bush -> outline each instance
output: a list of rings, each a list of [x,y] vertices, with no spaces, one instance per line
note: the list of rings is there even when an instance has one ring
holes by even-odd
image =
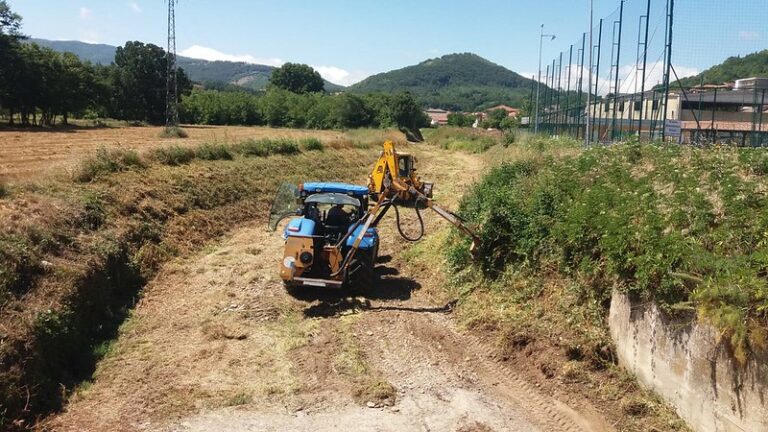
[[[160,138],[187,138],[188,134],[185,130],[177,126],[168,127],[164,128],[160,134]]]
[[[91,182],[103,174],[112,173],[132,169],[144,169],[146,165],[139,155],[134,150],[124,150],[120,149],[108,150],[103,147],[97,150],[95,156],[82,161],[73,175],[74,179],[79,182]]]
[[[750,173],[761,173],[767,154],[743,149],[686,149],[675,146],[655,146],[635,144],[593,149],[577,156],[558,160],[543,158],[503,165],[491,171],[462,202],[461,211],[465,217],[480,224],[480,266],[487,276],[494,278],[510,265],[542,271],[555,269],[579,279],[580,296],[605,305],[613,288],[655,302],[670,312],[695,305],[701,318],[713,324],[729,339],[737,359],[744,361],[751,348],[768,348],[768,283],[764,277],[768,263],[768,246],[765,241],[768,230],[768,197],[763,193],[765,180]],[[457,268],[470,265],[467,255],[451,249],[447,255]]]
[[[264,157],[277,154],[288,155],[298,154],[300,151],[298,144],[294,141],[286,138],[281,138],[279,139],[265,139],[257,140],[251,139],[242,142],[236,147],[238,151],[244,155],[249,156]]]
[[[427,131],[426,138],[429,143],[436,145],[444,149],[463,151],[474,153],[482,153],[501,142],[498,132],[489,132],[484,130],[450,127],[441,127],[435,130],[431,130]]]
[[[23,295],[31,286],[35,276],[39,274],[42,270],[40,263],[39,253],[29,240],[20,236],[12,235],[5,235],[0,238],[0,303],[4,304],[8,297],[12,295]]]
[[[302,151],[323,151],[324,147],[323,143],[319,139],[311,137],[313,138],[305,138],[301,140],[300,144]]]
[[[221,144],[203,143],[195,150],[195,154],[198,159],[205,160],[232,160],[233,156],[229,148],[225,145]]]
[[[515,143],[516,139],[516,133],[513,131],[509,130],[504,133],[503,138],[503,143],[504,147],[507,147]]]
[[[85,229],[92,230],[96,230],[102,226],[106,220],[106,215],[103,202],[98,195],[92,193],[88,193],[83,196],[82,201],[83,208],[80,217],[80,222],[78,225]]]
[[[190,148],[179,146],[171,146],[156,149],[151,152],[153,158],[160,163],[165,165],[176,166],[188,163],[195,159],[195,151]]]
[[[9,191],[7,186],[4,183],[0,183],[0,199],[7,197],[9,195]]]

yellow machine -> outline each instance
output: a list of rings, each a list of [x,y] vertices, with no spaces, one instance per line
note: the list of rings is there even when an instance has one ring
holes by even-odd
[[[374,282],[374,270],[379,248],[379,223],[391,207],[395,210],[398,232],[407,241],[418,241],[424,236],[424,224],[421,213],[422,208],[430,208],[473,240],[470,250],[473,255],[480,241],[474,233],[457,215],[438,206],[432,199],[432,184],[424,182],[416,175],[415,158],[407,154],[398,154],[393,143],[387,140],[371,175],[368,187],[339,183],[305,183],[297,187],[285,183],[277,193],[270,214],[270,228],[274,230],[281,219],[292,217],[283,234],[286,242],[280,275],[287,287],[307,286],[337,288],[354,286],[368,289]],[[407,236],[401,228],[399,203],[412,203],[420,225],[420,233],[413,238]]]
[[[374,201],[387,189],[396,181],[403,185],[407,185],[428,198],[432,198],[432,194],[433,184],[422,182],[420,178],[416,174],[415,159],[412,155],[405,153],[397,153],[393,141],[386,141],[383,145],[383,150],[369,178],[369,190]],[[413,199],[407,191],[399,191],[397,194],[399,199],[406,201]]]

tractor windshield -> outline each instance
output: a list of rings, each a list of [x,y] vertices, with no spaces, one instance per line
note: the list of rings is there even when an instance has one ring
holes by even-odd
[[[299,198],[299,190],[296,185],[288,183],[283,183],[278,190],[273,201],[270,211],[269,218],[269,230],[274,231],[280,221],[289,216],[298,214],[300,209]]]
[[[305,203],[308,204],[312,203],[319,204],[336,205],[349,206],[353,206],[356,208],[360,206],[360,201],[347,195],[336,193],[324,193],[322,194],[316,194],[306,198]]]

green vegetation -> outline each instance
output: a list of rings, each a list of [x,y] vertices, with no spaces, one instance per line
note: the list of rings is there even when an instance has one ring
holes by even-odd
[[[428,143],[444,149],[456,150],[474,153],[482,153],[497,145],[502,143],[502,135],[496,131],[487,131],[479,129],[474,129],[451,127],[439,127],[441,128],[425,130],[424,133],[425,138]]]
[[[447,121],[448,126],[463,127],[469,127],[473,125],[476,120],[475,116],[469,114],[459,113],[450,113],[447,117],[448,123]]]
[[[196,158],[196,155],[194,149],[176,145],[164,147],[153,150],[150,154],[153,160],[165,165],[176,166],[187,164]]]
[[[282,66],[274,70],[269,80],[270,85],[280,89],[300,94],[307,93],[320,93],[324,92],[324,82],[320,74],[311,67],[305,64],[287,63]]]
[[[755,77],[764,77],[768,76],[768,50],[764,50],[744,57],[731,57],[721,64],[708,69],[697,76],[681,79],[680,83],[685,87],[690,87],[697,86],[701,84],[721,84],[734,81],[740,79]]]
[[[403,90],[411,91],[421,106],[439,107],[455,111],[475,111],[501,104],[520,106],[529,99],[531,84],[530,80],[474,54],[466,53],[447,55],[440,58],[428,60],[414,66],[372,76],[352,86],[348,90],[357,94],[376,92],[392,93]]]
[[[228,145],[217,143],[205,143],[198,146],[195,150],[196,157],[202,160],[231,160],[234,158],[232,149]]]
[[[410,93],[402,93],[391,96],[382,94],[372,94],[361,96],[351,94],[331,95],[316,93],[299,94],[279,89],[271,89],[262,95],[257,95],[240,92],[224,92],[208,90],[197,90],[183,100],[180,107],[180,118],[183,123],[222,125],[240,124],[245,125],[267,125],[275,127],[309,128],[314,129],[340,129],[370,127],[400,127],[414,129],[428,125],[428,120]]]
[[[300,141],[300,146],[303,151],[323,151],[324,147],[323,143],[317,138],[305,138]]]
[[[21,17],[11,12],[6,2],[2,1],[0,5],[0,70],[0,108],[7,112],[10,125],[18,120],[24,126],[31,125],[48,126],[55,125],[59,116],[65,125],[71,116],[87,117],[96,119],[108,117],[123,120],[147,122],[160,125],[165,119],[165,85],[167,70],[167,59],[163,49],[154,45],[128,41],[124,47],[117,48],[113,63],[108,66],[97,66],[82,61],[72,53],[59,53],[32,43],[23,43],[24,37],[19,33]],[[182,69],[178,71],[179,94],[187,94],[191,89],[191,83]]]
[[[613,288],[659,304],[669,312],[697,310],[698,316],[721,331],[740,361],[745,361],[750,351],[768,349],[768,286],[764,277],[768,263],[766,199],[764,192],[768,180],[768,154],[760,150],[720,148],[703,150],[669,146],[628,144],[594,149],[575,156],[558,159],[542,156],[504,164],[490,172],[461,204],[461,214],[483,227],[478,233],[482,241],[477,267],[490,281],[523,271],[539,276],[553,271],[574,281],[571,288],[584,304],[607,305]],[[456,270],[471,266],[465,243],[450,250],[450,261]]]
[[[275,68],[271,66],[239,62],[221,61],[209,61],[178,56],[177,61],[179,65],[187,74],[191,80],[202,84],[208,89],[239,91],[247,90],[254,91],[264,91],[268,85],[270,76]],[[83,61],[105,66],[110,65],[114,60],[117,47],[103,44],[92,44],[76,41],[58,41],[32,38],[27,41],[62,53],[66,52],[73,53]],[[343,86],[324,81],[324,87],[327,92],[336,92],[344,90]]]
[[[135,169],[145,168],[145,163],[135,151],[118,149],[107,149],[103,147],[97,150],[95,156],[82,161],[72,177],[79,182],[89,182],[94,180],[104,174]]]
[[[160,138],[187,138],[188,134],[183,128],[176,126],[172,126],[164,128],[160,135]]]

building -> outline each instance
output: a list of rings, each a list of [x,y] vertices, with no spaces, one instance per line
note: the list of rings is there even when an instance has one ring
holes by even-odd
[[[520,114],[521,110],[517,108],[513,108],[506,105],[499,105],[494,107],[490,108],[485,111],[487,113],[498,110],[503,110],[507,112],[509,117],[513,118],[517,118]]]
[[[688,143],[704,139],[708,141],[728,141],[744,145],[751,144],[756,136],[759,143],[768,144],[768,78],[751,78],[723,85],[703,86],[684,91],[671,89],[666,110],[666,119],[679,121],[682,131],[681,141]],[[614,139],[619,135],[641,133],[645,137],[651,136],[660,137],[664,118],[664,96],[662,92],[649,91],[644,94],[626,94],[602,98],[593,106],[594,130],[601,141]],[[585,117],[579,108],[559,111],[555,105],[544,113],[545,119],[543,123],[553,123],[561,128],[582,124]]]
[[[446,110],[430,108],[424,111],[427,116],[431,119],[431,126],[445,125],[449,124],[448,123],[448,115],[452,113]]]

